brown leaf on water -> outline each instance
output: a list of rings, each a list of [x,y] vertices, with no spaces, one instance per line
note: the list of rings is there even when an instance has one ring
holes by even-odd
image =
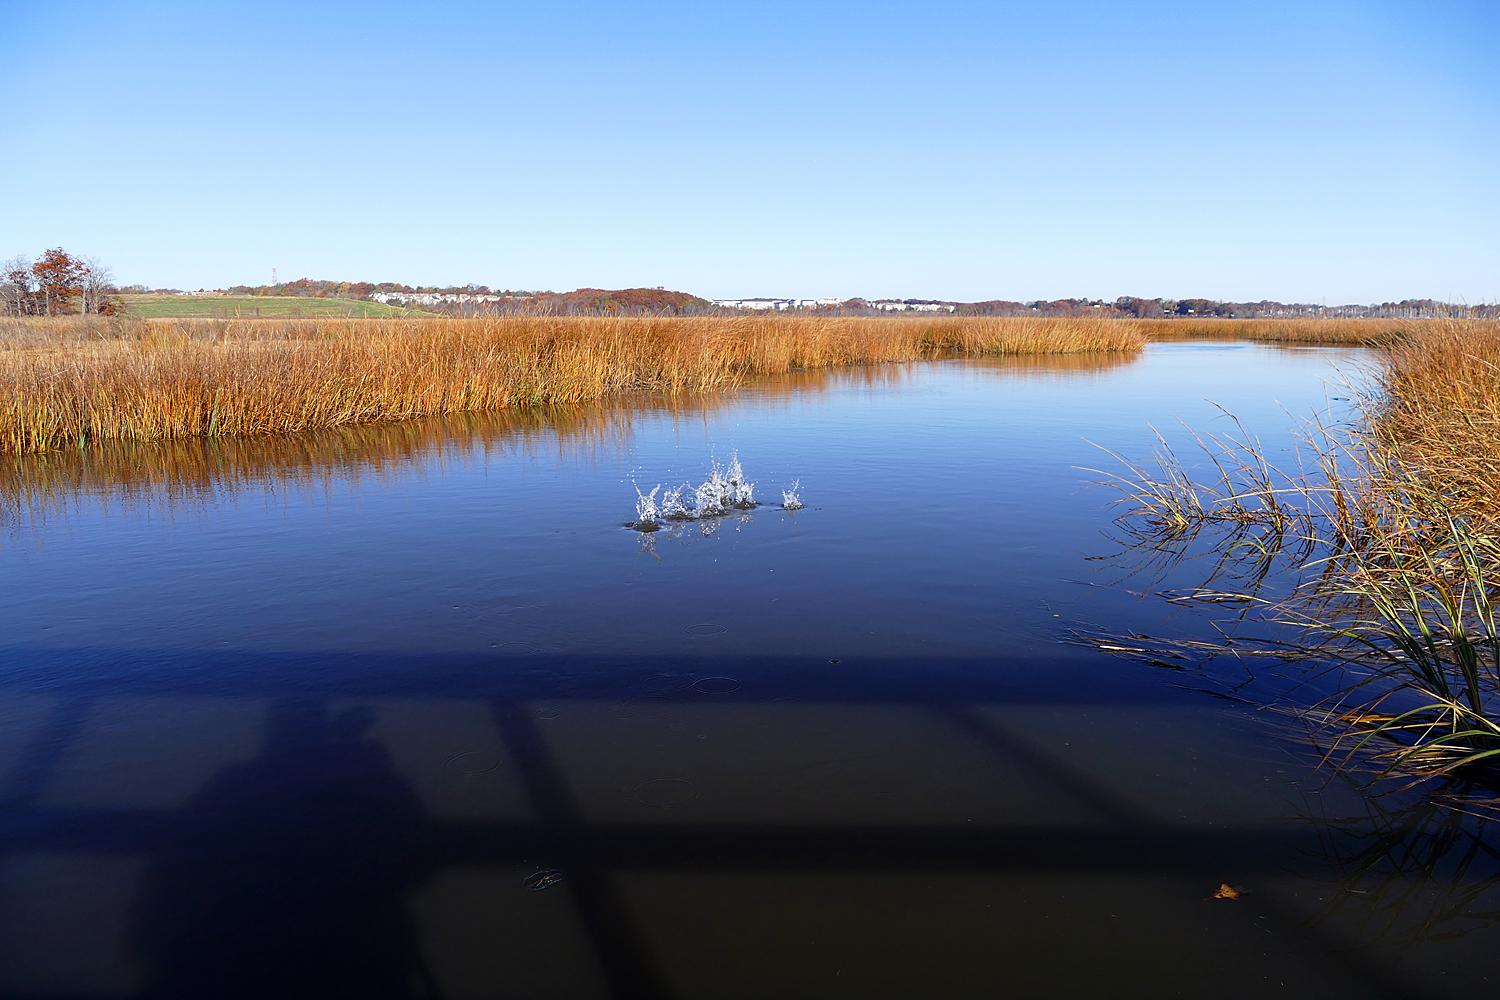
[[[1216,900],[1238,900],[1247,891],[1241,887],[1232,886],[1228,883],[1221,883],[1217,890],[1208,898]]]

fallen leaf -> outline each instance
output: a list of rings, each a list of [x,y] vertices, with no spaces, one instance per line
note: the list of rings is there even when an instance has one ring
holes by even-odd
[[[1238,900],[1246,890],[1240,887],[1236,887],[1226,883],[1222,883],[1210,898],[1217,900]]]

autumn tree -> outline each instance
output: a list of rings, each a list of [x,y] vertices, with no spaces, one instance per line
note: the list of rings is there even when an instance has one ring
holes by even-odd
[[[76,313],[111,315],[123,310],[110,268],[97,259],[74,256],[57,247],[46,251],[33,262],[18,256],[0,264],[0,313],[15,315],[59,315]]]
[[[85,264],[60,248],[53,248],[44,252],[32,266],[31,271],[35,279],[41,306],[40,311],[43,315],[57,315],[73,312],[73,301],[82,297],[85,279]]]

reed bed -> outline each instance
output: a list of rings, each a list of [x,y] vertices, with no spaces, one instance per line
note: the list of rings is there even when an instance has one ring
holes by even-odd
[[[1384,363],[1383,394],[1371,409],[1370,425],[1380,451],[1398,457],[1403,465],[1420,474],[1424,482],[1435,484],[1470,519],[1481,518],[1490,530],[1500,528],[1500,322],[1454,321],[1432,329],[1426,336],[1410,339],[1390,350]]]
[[[1492,788],[1500,789],[1500,505],[1495,485],[1500,465],[1500,324],[1488,321],[1442,321],[1401,339],[1382,353],[1376,385],[1361,394],[1362,417],[1350,428],[1311,427],[1306,442],[1313,459],[1308,470],[1277,470],[1252,436],[1199,437],[1213,474],[1198,476],[1170,450],[1159,449],[1154,463],[1128,465],[1119,478],[1128,507],[1126,518],[1157,540],[1183,538],[1211,525],[1254,526],[1262,533],[1233,557],[1257,561],[1267,552],[1294,552],[1301,581],[1290,597],[1267,601],[1254,587],[1228,593],[1220,586],[1203,587],[1198,596],[1221,603],[1232,600],[1266,626],[1291,627],[1293,638],[1259,646],[1241,636],[1236,647],[1197,651],[1268,654],[1341,677],[1328,696],[1298,710],[1325,741],[1330,762],[1412,784],[1482,773]],[[1130,651],[1150,655],[1151,644],[1135,642]],[[1258,582],[1267,578],[1262,571],[1238,576]],[[1500,813],[1500,797],[1483,803]]]
[[[1236,339],[1289,344],[1369,346],[1385,346],[1401,342],[1428,327],[1443,322],[1438,320],[1406,320],[1363,318],[1291,318],[1241,319],[1204,317],[1141,320],[1142,328],[1152,340],[1213,339]]]
[[[731,388],[753,377],[804,369],[913,360],[952,354],[1019,355],[1138,351],[1146,341],[1134,323],[1084,319],[921,318],[917,319],[775,317],[733,318],[523,318],[403,320],[84,322],[76,320],[11,322],[0,326],[0,452],[29,453],[99,441],[135,441],[284,433],[435,414],[571,405],[630,393],[679,394]]]

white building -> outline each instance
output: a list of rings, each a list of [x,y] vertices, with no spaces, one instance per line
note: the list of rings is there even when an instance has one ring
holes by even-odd
[[[490,303],[528,299],[530,296],[510,296],[487,293],[412,292],[375,292],[368,296],[369,300],[384,304],[395,302],[406,304],[429,305],[481,303]]]
[[[745,298],[743,299],[719,299],[711,300],[717,308],[763,311],[782,311],[796,307],[796,300],[790,299],[764,298]]]
[[[950,313],[956,311],[956,306],[949,303],[926,301],[876,300],[869,303],[873,308],[885,312],[914,312],[935,313],[939,312]]]
[[[808,310],[837,307],[850,300],[835,298],[742,298],[738,299],[716,299],[712,301],[716,308],[755,311]],[[956,306],[950,303],[921,300],[878,300],[868,303],[872,308],[884,312],[952,313],[956,311]]]
[[[781,311],[795,309],[811,309],[835,307],[841,305],[845,300],[837,298],[746,298],[742,299],[721,299],[711,300],[717,308],[762,311]]]

